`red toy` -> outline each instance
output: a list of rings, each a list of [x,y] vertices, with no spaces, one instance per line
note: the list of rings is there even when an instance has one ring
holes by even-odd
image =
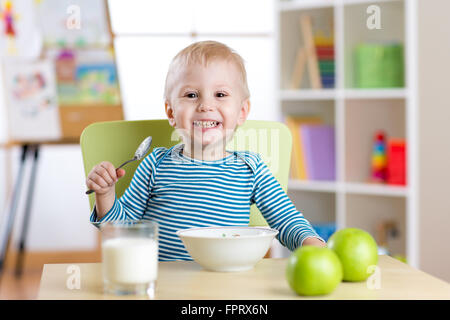
[[[387,154],[388,159],[387,174],[387,183],[397,185],[406,185],[406,143],[404,139],[391,139],[388,141]]]

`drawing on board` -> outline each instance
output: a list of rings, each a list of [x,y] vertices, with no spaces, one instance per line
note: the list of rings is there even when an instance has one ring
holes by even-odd
[[[31,59],[39,57],[42,50],[42,35],[38,27],[35,12],[35,0],[17,0],[13,1],[7,0],[0,0],[0,56],[7,57],[15,57]]]
[[[0,57],[4,57],[3,84],[8,127],[9,139],[18,142],[38,142],[54,140],[77,141],[83,129],[93,122],[102,121],[123,120],[123,112],[117,71],[114,52],[113,34],[111,32],[106,0],[0,0]]]
[[[105,50],[99,50],[95,51],[91,50],[77,51],[73,51],[69,49],[64,49],[57,55],[55,59],[58,99],[61,106],[93,106],[97,105],[106,106],[116,106],[120,104],[120,96],[115,63],[111,55]]]
[[[22,61],[18,62],[9,61],[4,64],[5,93],[7,105],[8,122],[10,139],[17,141],[31,141],[56,140],[61,138],[55,79],[53,63],[49,60],[43,60],[35,62],[31,61],[27,62]]]

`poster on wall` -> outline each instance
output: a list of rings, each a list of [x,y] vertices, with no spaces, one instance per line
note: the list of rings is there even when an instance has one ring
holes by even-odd
[[[5,61],[3,66],[4,74],[5,94],[8,119],[8,130],[9,138],[14,141],[24,141],[28,142],[37,141],[49,141],[61,139],[61,133],[55,79],[54,66],[51,60],[46,59],[35,61]]]
[[[49,50],[47,56],[55,61],[55,67],[58,99],[60,107],[75,106],[83,107],[102,106],[115,106],[120,105],[120,94],[115,62],[109,51],[100,49],[96,50],[77,50],[64,49],[56,52]]]
[[[0,111],[7,114],[9,140],[20,142],[40,142],[61,140],[77,142],[84,128],[94,122],[102,121],[123,120],[123,112],[114,49],[106,0],[0,0],[0,57],[5,67],[0,72],[4,80],[0,84],[6,102],[4,110]]]
[[[48,48],[52,47],[85,48],[83,47],[91,48],[108,47],[111,43],[105,3],[105,0],[41,0],[36,6],[37,19],[40,30],[42,30],[44,46]]]
[[[37,26],[37,19],[35,10],[36,0],[18,0],[12,1],[8,0],[0,1],[0,57],[15,57],[31,59],[39,57],[42,49],[42,34],[40,30]]]

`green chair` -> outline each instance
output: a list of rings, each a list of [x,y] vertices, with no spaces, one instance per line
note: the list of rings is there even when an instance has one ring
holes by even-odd
[[[136,149],[142,140],[148,136],[152,136],[152,146],[150,152],[156,147],[164,147],[169,148],[181,142],[174,128],[169,125],[168,120],[143,120],[141,121],[122,121],[100,122],[92,124],[85,128],[81,135],[80,142],[86,176],[95,165],[103,161],[108,161],[117,166],[121,163],[133,157]],[[290,166],[292,143],[292,139],[290,131],[283,123],[268,121],[247,120],[244,125],[238,128],[233,138],[228,144],[226,150],[244,150],[258,152],[264,161],[286,192]],[[130,162],[125,168],[126,175],[119,180],[116,185],[117,198],[121,197],[130,183],[134,173],[140,161]],[[254,204],[250,210],[250,226],[264,226],[268,224]],[[90,194],[89,198],[91,211],[94,205],[95,194]]]

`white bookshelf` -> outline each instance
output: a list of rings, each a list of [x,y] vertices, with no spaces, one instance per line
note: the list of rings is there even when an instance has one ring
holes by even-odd
[[[414,31],[416,20],[416,0],[293,0],[278,2],[276,13],[277,73],[278,102],[282,115],[317,114],[323,118],[324,122],[335,126],[336,146],[336,181],[303,181],[290,179],[288,187],[289,196],[311,222],[336,222],[338,228],[349,227],[360,227],[375,235],[377,223],[387,220],[395,221],[400,235],[389,243],[391,253],[405,255],[410,265],[418,267],[417,167],[416,144],[417,138],[417,70],[417,52]],[[288,88],[297,50],[302,41],[298,20],[302,12],[312,16],[316,27],[326,29],[327,21],[332,20],[335,46],[335,89],[308,89],[309,81],[307,74],[303,81],[305,89],[293,90]],[[353,77],[352,50],[357,43],[365,41],[399,41],[404,45],[405,77],[405,88],[358,89],[354,87]],[[373,135],[377,129],[384,129],[390,137],[406,138],[407,144],[407,187],[366,183],[370,173],[370,154]],[[365,9],[373,3],[381,8],[382,30],[368,30],[365,23],[368,16]]]
[[[407,94],[407,90],[403,88],[370,89],[345,89],[341,90],[335,89],[330,89],[316,89],[302,90],[282,89],[279,93],[279,99],[282,101],[291,101],[314,100],[333,100],[338,98],[336,97],[342,97],[346,99],[405,99]]]

